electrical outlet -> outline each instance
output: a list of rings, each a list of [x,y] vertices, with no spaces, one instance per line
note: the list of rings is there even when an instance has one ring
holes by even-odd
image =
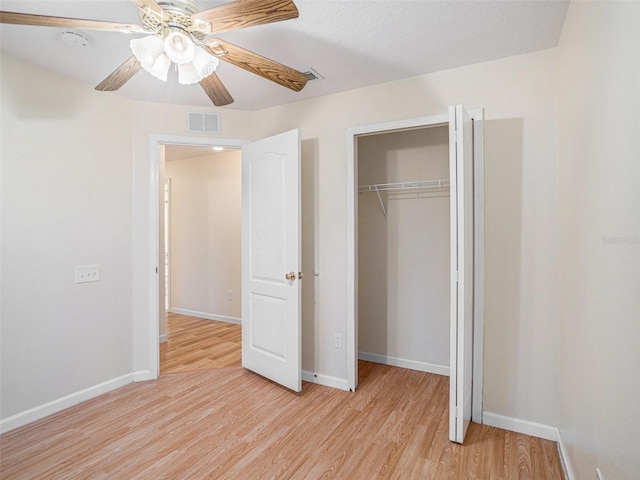
[[[76,266],[75,275],[75,283],[79,283],[100,282],[100,265],[86,265],[84,266]]]
[[[233,297],[232,290],[228,290],[227,293],[227,301],[232,301],[233,299]]]
[[[596,468],[596,480],[605,480],[604,477],[604,476],[600,468]]]
[[[342,335],[339,333],[334,333],[334,348],[339,348],[339,349],[343,348],[342,339]]]

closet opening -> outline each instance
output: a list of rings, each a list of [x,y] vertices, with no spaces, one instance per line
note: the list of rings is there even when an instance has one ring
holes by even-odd
[[[450,259],[449,132],[448,123],[362,135],[356,137],[358,190],[357,199],[357,223],[358,359],[448,376],[450,348]]]
[[[446,114],[351,128],[347,130],[347,316],[347,387],[354,392],[358,385],[358,360],[364,360],[449,376],[449,431],[451,440],[462,444],[470,421],[482,423],[482,373],[484,232],[483,109],[468,111],[458,104]]]

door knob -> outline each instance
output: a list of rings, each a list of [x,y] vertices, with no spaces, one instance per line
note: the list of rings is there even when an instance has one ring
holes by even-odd
[[[290,272],[290,273],[285,274],[285,278],[289,281],[295,281],[296,277],[295,273],[294,272]]]

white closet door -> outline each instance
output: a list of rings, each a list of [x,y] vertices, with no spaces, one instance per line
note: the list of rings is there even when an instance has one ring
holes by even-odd
[[[301,391],[301,281],[298,276],[300,269],[300,138],[298,129],[255,142],[243,147],[242,158],[242,293],[243,301],[242,324],[242,363],[244,367],[295,391]]]
[[[471,419],[472,403],[473,278],[473,126],[471,117],[461,104],[450,108],[450,192],[451,214],[451,287],[450,412],[450,440],[462,444]]]

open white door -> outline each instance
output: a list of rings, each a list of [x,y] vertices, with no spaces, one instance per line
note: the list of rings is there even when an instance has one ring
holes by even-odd
[[[242,366],[266,377],[294,391],[301,391],[301,358],[300,251],[300,138],[298,129],[245,145],[242,151]]]
[[[458,105],[449,109],[450,119],[449,127],[450,135],[450,192],[451,214],[451,301],[450,396],[450,441],[462,443],[471,420],[472,402],[473,294],[474,263],[473,252],[474,239],[473,224],[473,126],[471,116],[462,106]]]

